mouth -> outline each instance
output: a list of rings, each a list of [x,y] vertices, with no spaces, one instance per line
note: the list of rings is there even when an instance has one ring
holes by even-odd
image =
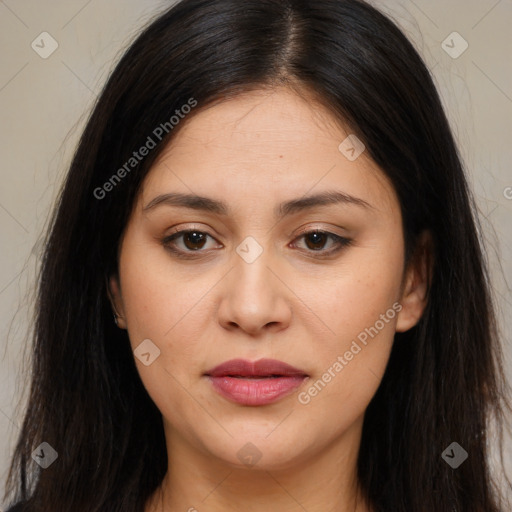
[[[269,359],[263,359],[253,362],[241,359],[234,359],[221,364],[205,373],[216,392],[231,402],[249,406],[259,406],[273,403],[292,393],[296,389],[309,377],[304,371],[280,361]]]
[[[283,375],[269,375],[251,376],[231,375],[226,375],[226,377],[229,377],[243,379],[261,379],[280,378],[285,376]]]

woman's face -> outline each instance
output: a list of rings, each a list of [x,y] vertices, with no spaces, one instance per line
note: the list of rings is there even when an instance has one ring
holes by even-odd
[[[338,459],[356,455],[363,415],[383,376],[396,330],[405,331],[417,322],[423,308],[421,282],[404,269],[404,246],[400,208],[394,190],[382,173],[354,141],[332,121],[329,112],[283,88],[271,92],[255,91],[204,110],[186,122],[149,172],[121,241],[119,279],[111,278],[111,287],[121,326],[127,328],[141,380],[162,414],[169,451],[205,456],[240,466],[256,464],[261,468],[274,469],[305,463],[324,449],[338,450]],[[250,364],[261,359],[277,360],[294,368],[296,372],[271,364]],[[234,359],[247,361],[245,365],[238,362],[215,372],[214,367]],[[189,234],[171,236],[182,229],[194,231]]]

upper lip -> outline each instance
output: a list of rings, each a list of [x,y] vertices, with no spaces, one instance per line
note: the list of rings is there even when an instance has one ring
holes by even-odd
[[[273,359],[266,359],[265,358],[253,362],[242,359],[235,359],[224,362],[206,372],[206,375],[214,377],[232,376],[247,377],[252,377],[257,376],[262,377],[269,376],[298,376],[296,375],[308,376],[305,372],[281,361]]]

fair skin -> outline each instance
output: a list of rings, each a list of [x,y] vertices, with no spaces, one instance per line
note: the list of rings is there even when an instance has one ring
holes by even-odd
[[[329,112],[285,88],[250,92],[203,110],[185,123],[148,173],[120,243],[119,275],[110,279],[111,299],[119,317],[119,328],[127,329],[133,350],[147,338],[160,350],[160,356],[147,366],[135,358],[143,384],[162,414],[170,465],[161,487],[147,505],[146,512],[227,512],[245,510],[253,512],[370,512],[370,508],[357,495],[356,465],[364,413],[385,371],[395,333],[413,328],[425,308],[427,275],[423,258],[405,269],[401,211],[393,187],[365,152],[352,162],[337,148],[350,132],[334,122]],[[216,392],[204,372],[233,357],[254,361],[265,357],[280,360],[304,371],[308,376],[297,390],[272,404],[254,406],[235,404]],[[338,191],[364,201],[366,205],[350,203],[319,205],[276,218],[273,211],[279,203],[327,191]],[[224,202],[229,209],[226,215],[162,203],[143,210],[157,196],[171,192],[203,196]],[[257,241],[263,252],[249,264],[236,250],[247,236]],[[203,234],[203,238],[181,236],[168,244],[188,257],[179,258],[161,242],[176,231],[192,229]],[[303,236],[316,228],[353,241],[336,252],[336,239]],[[330,380],[314,397],[306,393],[331,367]],[[379,332],[364,345],[356,337],[377,324]],[[255,465],[245,465],[239,453],[259,456]],[[361,348],[353,358],[345,357],[355,339]],[[339,355],[345,358],[342,371],[331,370]],[[402,306],[396,314],[386,313],[396,303]]]

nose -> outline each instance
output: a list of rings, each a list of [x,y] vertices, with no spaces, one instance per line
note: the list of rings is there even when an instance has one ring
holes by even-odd
[[[270,258],[265,250],[259,257],[250,264],[237,256],[235,260],[235,267],[224,278],[220,289],[221,299],[218,314],[218,320],[222,327],[230,331],[240,329],[253,337],[268,332],[277,332],[288,327],[292,315],[291,301],[292,293],[286,286],[284,277],[275,261]]]

